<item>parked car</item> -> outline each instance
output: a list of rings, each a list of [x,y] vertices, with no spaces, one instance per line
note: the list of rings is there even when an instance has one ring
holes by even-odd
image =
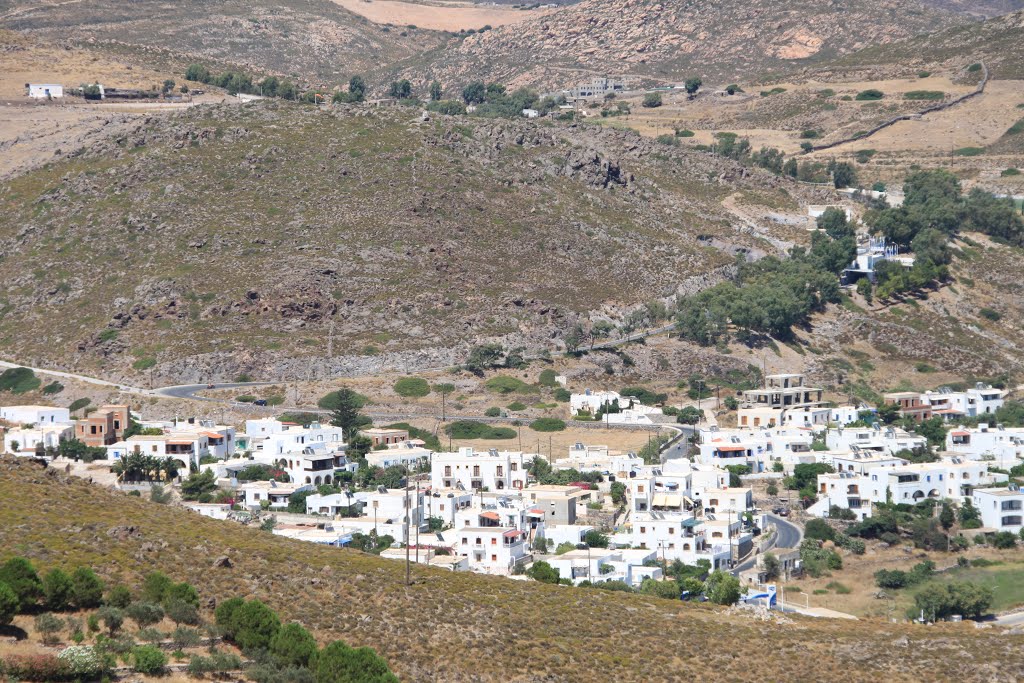
[[[215,388],[215,384],[211,383],[210,383],[205,387],[208,389],[213,389]]]
[[[268,402],[264,399],[258,399],[253,402],[254,405],[259,406],[266,406]]]

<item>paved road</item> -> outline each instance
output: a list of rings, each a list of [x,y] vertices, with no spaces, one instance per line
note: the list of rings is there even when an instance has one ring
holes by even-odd
[[[76,380],[86,383],[119,389],[120,391],[128,393],[147,394],[152,393],[141,388],[77,374],[66,372],[33,367],[4,361],[0,361],[0,368],[13,368],[26,367],[38,374]]]
[[[773,515],[766,515],[767,519],[776,525],[777,531],[777,535],[774,546],[781,548],[798,548],[802,540],[803,533],[801,527],[780,517]]]
[[[225,401],[225,399],[197,396],[198,392],[219,389],[241,389],[251,387],[265,386],[275,384],[270,382],[237,382],[233,383],[215,383],[211,386],[207,384],[195,384],[164,387],[153,390],[154,394],[161,397],[169,398],[190,399],[212,401]]]
[[[766,519],[776,525],[777,534],[771,548],[794,548],[798,547],[802,540],[802,529],[797,525],[775,515],[768,514]],[[753,555],[749,558],[736,566],[732,569],[732,574],[736,575],[753,567],[756,563],[757,555]]]
[[[997,615],[994,620],[995,623],[1000,626],[1011,627],[1024,624],[1024,611],[1001,615]]]

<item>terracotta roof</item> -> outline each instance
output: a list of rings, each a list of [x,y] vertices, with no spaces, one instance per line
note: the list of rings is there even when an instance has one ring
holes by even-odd
[[[503,533],[503,537],[510,538],[514,538],[519,536],[522,532],[515,530],[511,530]]]
[[[968,431],[953,431],[952,433],[951,431],[951,436],[958,437],[970,436],[970,432]]]
[[[211,439],[220,439],[225,438],[225,435],[215,432],[203,432],[201,433]]]
[[[490,511],[480,513],[480,517],[497,521],[501,518],[499,516],[496,512]]]
[[[730,452],[743,451],[748,450],[743,446],[720,446],[716,448],[719,451],[725,451]]]
[[[194,442],[191,440],[175,439],[171,439],[166,442],[169,445],[193,445]]]

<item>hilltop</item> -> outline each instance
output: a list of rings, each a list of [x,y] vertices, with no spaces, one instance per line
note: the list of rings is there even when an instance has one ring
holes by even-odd
[[[379,650],[402,680],[521,681],[560,681],[605,678],[623,681],[690,679],[749,681],[786,677],[822,680],[840,669],[850,677],[899,681],[929,679],[1008,681],[1024,676],[1023,637],[976,629],[970,624],[935,625],[927,629],[870,622],[793,619],[791,624],[762,621],[741,613],[646,597],[415,567],[415,585],[405,587],[403,564],[359,553],[278,538],[259,530],[204,518],[179,508],[160,505],[101,488],[29,463],[0,458],[0,535],[1,561],[14,552],[28,557],[39,567],[94,565],[107,581],[136,582],[154,569],[193,583],[203,599],[221,600],[235,596],[260,597],[285,618],[299,621],[323,641],[341,637],[353,645],[370,645]],[[220,556],[228,556],[231,566],[212,566]],[[739,650],[758,652],[756,659],[736,656]],[[607,637],[625,623],[629,634]],[[905,644],[893,657],[893,642]]]
[[[418,62],[404,72],[412,78],[462,84],[476,78],[551,89],[588,81],[590,75],[625,75],[674,82],[696,75],[725,82],[771,71],[789,70],[823,61],[871,45],[884,44],[938,29],[970,23],[964,16],[910,2],[883,1],[834,3],[761,1],[691,2],[647,0],[585,0],[548,16],[474,35],[439,51],[425,68]]]
[[[423,29],[379,25],[328,0],[226,0],[214,3],[197,0],[178,0],[171,3],[143,0],[128,3],[106,0],[54,4],[33,0],[7,0],[0,4],[0,27],[16,30],[50,41],[69,42],[105,52],[128,54],[145,61],[167,50],[182,59],[188,58],[212,64],[229,64],[254,71],[296,77],[310,83],[332,85],[345,82],[352,75],[435,48],[446,40],[443,34]]]

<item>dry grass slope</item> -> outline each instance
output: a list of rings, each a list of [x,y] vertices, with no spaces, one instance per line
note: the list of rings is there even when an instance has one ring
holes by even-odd
[[[825,680],[842,670],[849,679],[907,681],[919,680],[1010,681],[1024,677],[1024,639],[962,624],[920,629],[874,623],[799,619],[785,627],[714,609],[637,596],[553,586],[419,568],[413,587],[403,585],[403,565],[350,551],[316,547],[122,495],[26,463],[0,459],[0,560],[17,553],[27,556],[43,568],[91,564],[109,581],[138,580],[144,573],[158,569],[196,585],[204,597],[255,596],[314,631],[321,641],[341,637],[352,643],[377,647],[404,681],[559,681],[582,680],[657,681],[694,679],[730,681]],[[212,568],[213,560],[224,553],[232,559],[232,568]],[[893,641],[906,634],[909,646],[893,651]]]

